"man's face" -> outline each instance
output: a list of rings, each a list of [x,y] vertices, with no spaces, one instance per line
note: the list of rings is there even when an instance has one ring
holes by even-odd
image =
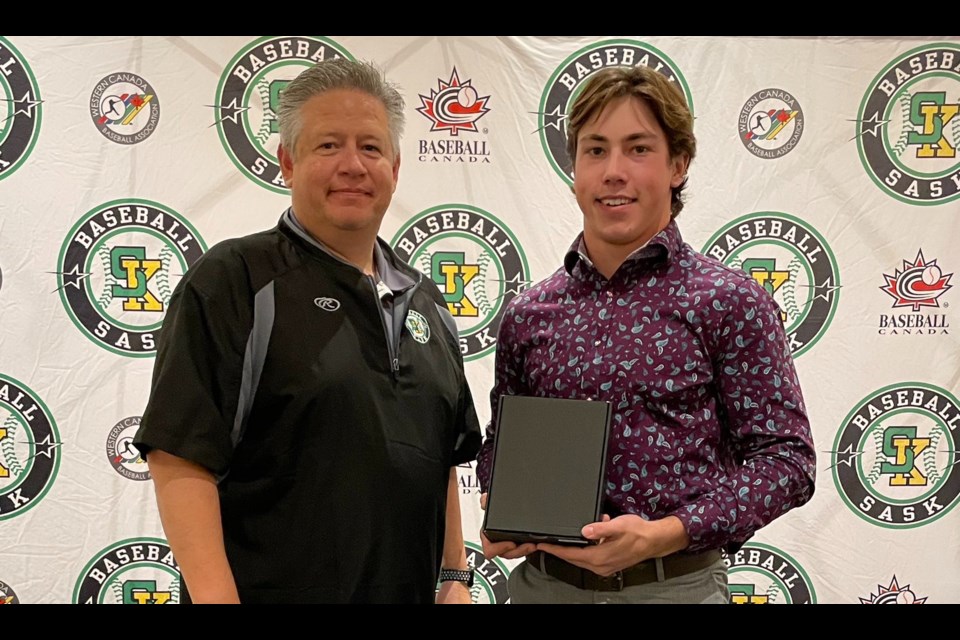
[[[293,208],[303,225],[322,240],[328,232],[357,231],[378,231],[380,223],[396,188],[400,161],[398,151],[393,149],[385,107],[378,99],[364,92],[350,89],[336,89],[312,97],[301,108],[302,129],[294,151],[281,148],[278,153],[283,177],[292,194]]]
[[[574,169],[574,193],[584,216],[584,237],[590,253],[611,251],[618,255],[639,248],[669,223],[671,212],[671,189],[682,184],[687,164],[686,156],[671,158],[666,137],[649,106],[639,98],[625,97],[611,103],[579,131]]]

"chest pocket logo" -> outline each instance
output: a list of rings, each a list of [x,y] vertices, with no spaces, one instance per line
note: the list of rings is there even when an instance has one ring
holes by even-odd
[[[338,310],[341,306],[339,301],[333,298],[325,297],[319,297],[314,300],[315,305],[319,308],[325,311],[332,312]]]
[[[419,343],[426,344],[430,337],[430,328],[428,323],[424,316],[414,310],[410,310],[405,321],[405,325],[414,339]]]

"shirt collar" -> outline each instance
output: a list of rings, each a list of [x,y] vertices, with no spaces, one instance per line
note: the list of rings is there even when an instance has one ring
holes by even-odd
[[[399,295],[419,282],[421,275],[411,267],[399,260],[387,244],[378,236],[374,248],[374,259],[378,275],[381,281],[390,288],[394,295]],[[325,255],[345,265],[357,268],[346,262],[336,255],[324,244],[308,233],[290,207],[282,214],[281,223],[285,223],[296,235],[314,249],[318,249]]]
[[[621,267],[644,260],[656,259],[662,257],[662,261],[671,262],[682,244],[682,238],[678,227],[674,219],[671,219],[667,226],[653,237],[645,244],[631,253],[626,259]],[[564,256],[564,268],[571,276],[575,275],[574,270],[581,261],[586,267],[593,269],[593,264],[587,254],[582,231],[576,238]]]

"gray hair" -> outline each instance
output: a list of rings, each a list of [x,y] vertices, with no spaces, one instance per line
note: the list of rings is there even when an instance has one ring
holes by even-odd
[[[325,92],[337,89],[355,89],[366,93],[378,99],[385,106],[391,138],[395,153],[399,154],[399,144],[404,126],[404,101],[398,90],[398,85],[387,81],[382,71],[371,62],[349,60],[344,57],[321,62],[303,71],[282,90],[277,111],[282,146],[291,153],[294,152],[302,127],[301,108],[310,99]]]

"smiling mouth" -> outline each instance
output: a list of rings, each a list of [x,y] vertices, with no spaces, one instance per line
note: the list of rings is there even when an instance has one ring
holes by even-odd
[[[635,202],[635,199],[631,198],[623,197],[600,197],[602,198],[597,198],[597,202],[605,206],[620,206],[628,204]]]

